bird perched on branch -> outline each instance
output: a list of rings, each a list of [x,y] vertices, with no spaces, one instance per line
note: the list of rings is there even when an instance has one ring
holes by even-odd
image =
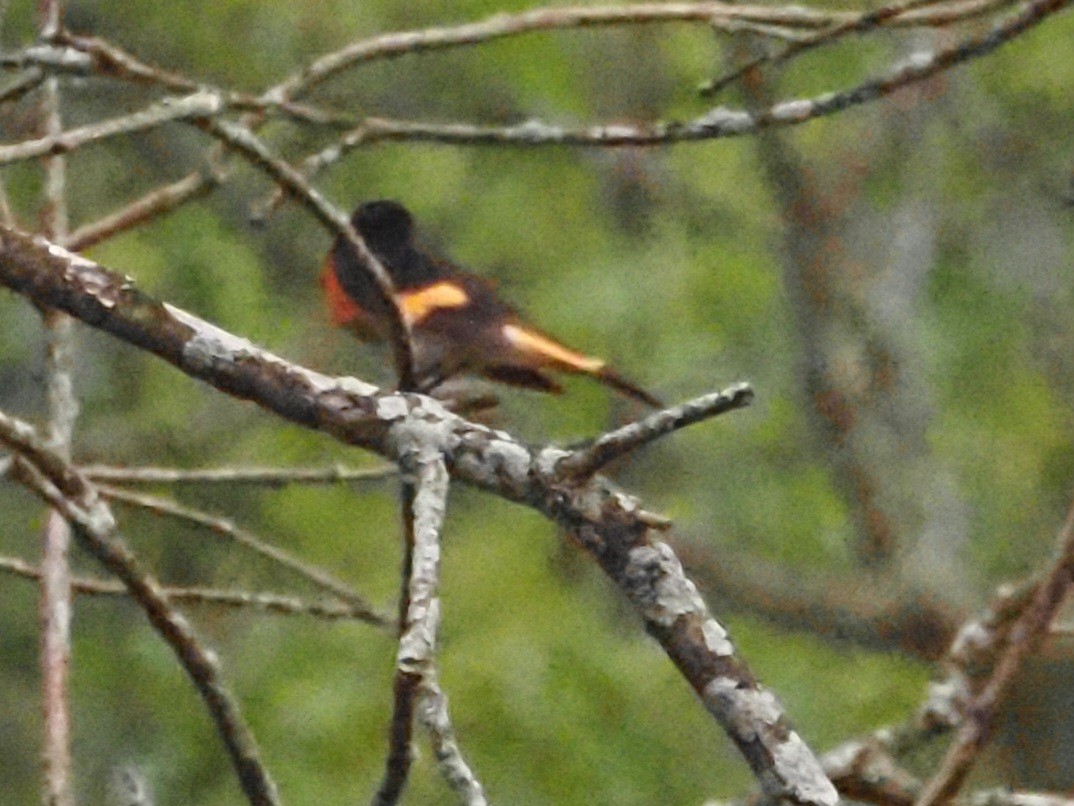
[[[433,256],[416,241],[414,221],[408,210],[398,202],[382,200],[361,204],[352,215],[352,225],[389,274],[394,287],[395,302],[411,331],[415,375],[422,389],[429,390],[457,374],[469,373],[510,385],[552,393],[562,393],[562,388],[549,371],[588,375],[615,390],[655,408],[664,407],[658,399],[612,370],[603,360],[575,351],[525,322],[515,309],[499,299],[491,282],[464,271],[446,259]],[[333,324],[349,329],[364,341],[381,341],[389,337],[388,311],[370,273],[362,266],[355,250],[342,237],[337,237],[324,261],[321,279]]]

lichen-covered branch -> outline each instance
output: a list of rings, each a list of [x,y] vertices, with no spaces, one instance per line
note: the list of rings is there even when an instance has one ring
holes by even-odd
[[[325,484],[349,484],[368,481],[379,481],[396,476],[397,471],[394,465],[366,468],[352,468],[341,466],[302,468],[232,467],[210,468],[127,467],[100,465],[82,465],[80,470],[93,481],[129,484],[172,484],[176,485],[197,484],[249,484],[270,487],[282,487],[294,484],[318,485]]]
[[[589,477],[611,462],[667,434],[726,412],[747,406],[753,400],[754,394],[749,384],[739,383],[723,391],[706,395],[662,411],[656,412],[640,420],[603,435],[584,448],[564,459],[558,469],[567,477],[578,479]]]
[[[375,806],[390,806],[398,802],[406,782],[412,758],[411,744],[414,712],[426,677],[434,669],[440,614],[439,586],[440,544],[449,488],[449,479],[440,450],[440,440],[435,432],[425,433],[416,429],[405,434],[406,444],[400,447],[400,466],[404,479],[402,495],[404,522],[407,542],[404,561],[405,588],[400,605],[400,632],[393,689],[394,703],[388,753],[384,777],[372,801]]]
[[[188,375],[296,423],[321,430],[346,443],[367,448],[397,462],[416,433],[436,446],[454,479],[537,510],[563,528],[589,552],[634,605],[650,632],[742,753],[767,795],[809,804],[834,804],[838,797],[811,750],[790,725],[774,694],[760,686],[722,627],[711,615],[669,546],[653,540],[637,501],[596,480],[567,484],[556,474],[556,465],[567,453],[553,448],[533,450],[503,433],[463,420],[432,399],[420,395],[384,393],[354,378],[334,378],[291,364],[180,309],[155,301],[137,290],[131,280],[37,237],[0,228],[0,283],[42,304],[58,307],[96,327],[163,358]]]

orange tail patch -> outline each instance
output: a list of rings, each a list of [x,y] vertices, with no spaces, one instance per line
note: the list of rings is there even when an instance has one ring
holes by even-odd
[[[545,336],[515,324],[507,324],[502,327],[502,334],[512,346],[524,353],[542,359],[548,363],[570,371],[591,374],[599,373],[605,367],[605,362],[574,351]]]

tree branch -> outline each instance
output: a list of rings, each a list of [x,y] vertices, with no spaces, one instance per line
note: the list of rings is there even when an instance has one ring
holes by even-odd
[[[346,443],[365,447],[397,462],[411,433],[435,436],[451,475],[459,481],[542,512],[588,551],[639,612],[646,626],[746,759],[768,796],[830,806],[837,796],[812,752],[790,725],[775,696],[760,686],[728,637],[726,630],[711,616],[668,545],[650,540],[649,529],[638,515],[638,502],[596,480],[568,486],[556,478],[555,466],[566,454],[552,447],[534,451],[504,433],[462,420],[428,396],[386,393],[352,378],[333,378],[290,364],[173,306],[161,304],[136,290],[130,280],[36,237],[0,228],[0,283],[43,304],[58,306],[92,325],[167,360],[182,371],[236,397],[248,399],[290,421],[321,430]]]
[[[754,395],[752,388],[746,383],[739,383],[721,392],[706,395],[648,416],[643,419],[603,435],[584,448],[570,455],[560,463],[559,470],[565,478],[578,479],[588,478],[611,462],[667,434],[726,412],[745,407],[752,402]]]
[[[268,559],[275,564],[284,568],[359,609],[371,618],[375,615],[373,608],[364,598],[347,585],[321,569],[310,565],[282,549],[267,543],[250,532],[235,525],[230,519],[211,515],[159,497],[134,493],[99,483],[96,490],[104,497],[124,504],[149,510],[158,514],[192,523],[202,527]]]
[[[208,159],[202,170],[195,171],[177,181],[156,189],[125,205],[121,209],[77,229],[65,240],[64,245],[73,251],[82,251],[115,235],[138,226],[159,216],[174,210],[186,203],[209,194],[223,181],[223,172]]]
[[[1011,4],[1009,0],[973,0],[969,3],[960,3],[957,12],[947,16],[936,15],[938,4],[933,0],[907,0],[903,2],[884,6],[857,16],[851,17],[827,29],[794,42],[775,54],[768,54],[750,60],[722,77],[703,84],[699,89],[701,97],[709,97],[719,92],[748,73],[766,64],[775,65],[782,64],[817,47],[835,43],[851,33],[863,33],[886,24],[906,23],[939,26],[963,21]]]
[[[376,806],[390,806],[398,801],[406,782],[411,761],[411,740],[414,709],[427,674],[434,669],[440,607],[438,594],[439,580],[440,541],[449,487],[449,478],[434,434],[423,435],[413,432],[409,444],[401,447],[400,468],[404,475],[403,498],[406,540],[404,568],[406,583],[400,606],[400,633],[394,684],[394,703],[388,756],[383,780],[372,802]]]
[[[242,718],[238,705],[224,685],[215,655],[203,647],[187,620],[172,607],[157,580],[142,568],[117,532],[112,514],[88,481],[59,454],[45,446],[29,425],[0,412],[0,440],[16,453],[15,471],[21,481],[56,510],[71,524],[84,547],[123,582],[161,637],[169,644],[206,704],[229,753],[241,786],[249,802],[258,806],[275,806],[279,803],[275,786],[261,762],[255,739]]]
[[[338,601],[314,601],[284,594],[183,586],[165,586],[161,588],[170,601],[184,601],[194,604],[216,605],[234,609],[252,609],[275,615],[307,615],[326,620],[357,620],[385,629],[393,622],[387,617],[379,613],[370,614],[367,608]],[[76,594],[109,597],[129,597],[130,593],[122,583],[86,578],[72,578],[71,590]],[[20,559],[0,556],[0,571],[24,579],[37,581],[41,579],[41,570]]]
[[[948,802],[958,793],[988,740],[997,711],[1019,672],[1023,659],[1036,650],[1046,635],[1074,580],[1074,503],[1073,501],[1058,536],[1055,556],[1042,581],[1037,585],[1030,602],[1008,634],[1006,647],[986,684],[969,702],[964,719],[938,773],[927,785],[917,802],[921,806],[932,806]]]
[[[42,701],[44,728],[43,756],[44,802],[47,806],[73,806],[69,678],[72,608],[70,558],[71,531],[67,522],[53,509],[48,513],[42,536],[42,573],[40,590]],[[74,346],[73,322],[67,314],[44,308],[42,315],[46,344],[45,364],[48,438],[50,444],[63,458],[69,458],[78,410],[73,384]],[[45,236],[62,243],[68,232],[67,175],[65,158],[56,155],[42,161],[44,191],[41,218]],[[49,77],[44,83],[37,110],[38,119],[37,132],[45,139],[55,137],[62,131],[61,100],[58,80]],[[65,3],[58,0],[45,0],[38,8],[38,31],[43,38],[51,37],[62,24]]]
[[[95,143],[114,136],[137,133],[155,128],[166,122],[209,116],[216,114],[225,108],[224,100],[216,92],[200,91],[185,97],[167,99],[151,105],[142,111],[60,132],[55,132],[40,138],[6,146],[0,146],[0,166],[41,157],[66,154],[90,143]]]
[[[750,24],[814,30],[852,23],[864,16],[855,12],[815,10],[799,6],[778,7],[741,5],[719,2],[668,2],[629,4],[618,6],[585,6],[536,9],[515,14],[498,14],[478,22],[391,33],[357,41],[320,58],[279,85],[269,95],[281,98],[293,98],[309,92],[319,84],[345,70],[372,61],[457,47],[480,45],[504,38],[545,31],[577,29],[598,26],[680,23],[700,24],[733,33]],[[938,10],[925,9],[893,15],[888,22],[908,25],[937,25],[933,13],[946,22],[979,14],[980,1],[931,3]]]
[[[331,204],[292,166],[274,156],[263,142],[246,126],[231,122],[204,118],[197,121],[198,126],[267,174],[278,184],[305,206],[330,231],[346,240],[356,253],[364,270],[370,274],[388,312],[389,337],[393,353],[400,391],[411,391],[415,389],[413,346],[409,326],[396,297],[392,280],[387,270],[350,223],[348,217]]]
[[[79,470],[91,480],[102,482],[116,482],[124,484],[250,484],[274,487],[282,487],[292,484],[345,484],[363,481],[375,481],[396,476],[398,470],[392,465],[368,468],[350,468],[339,465],[322,468],[280,468],[234,467],[189,469],[150,467],[120,467],[101,465],[82,465]]]
[[[310,167],[317,170],[355,147],[383,141],[430,142],[439,144],[464,145],[614,147],[619,146],[654,146],[756,134],[764,130],[795,126],[882,98],[957,65],[988,54],[1068,5],[1071,0],[1036,0],[985,34],[968,37],[950,48],[914,54],[912,58],[891,68],[887,73],[840,92],[827,92],[814,97],[781,101],[765,109],[751,111],[716,107],[693,119],[632,125],[623,123],[570,128],[534,119],[508,127],[460,123],[433,123],[369,117],[326,149],[305,159]]]

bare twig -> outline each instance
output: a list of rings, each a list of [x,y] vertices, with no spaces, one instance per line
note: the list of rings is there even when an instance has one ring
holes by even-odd
[[[194,604],[214,605],[237,609],[251,609],[277,615],[307,615],[326,620],[350,620],[361,621],[380,628],[387,628],[393,623],[387,616],[378,613],[370,614],[366,608],[339,601],[316,601],[285,594],[184,586],[163,586],[162,591],[171,601],[184,601]],[[72,591],[77,594],[110,597],[129,597],[129,591],[122,583],[88,578],[73,578],[71,582]],[[40,569],[20,559],[0,556],[0,571],[28,580],[41,580]]]
[[[242,718],[237,704],[224,685],[215,655],[203,647],[186,619],[172,608],[156,579],[142,568],[117,532],[112,514],[88,481],[58,453],[46,447],[28,424],[0,413],[0,440],[17,453],[16,472],[23,483],[58,511],[74,526],[81,543],[107,568],[121,579],[163,639],[169,644],[205,702],[225,743],[243,790],[252,805],[273,806],[279,803],[275,786],[261,762],[256,742]]]
[[[30,92],[41,86],[46,77],[45,72],[38,68],[31,68],[24,71],[7,85],[0,89],[0,104],[12,103],[20,99]]]
[[[72,777],[71,734],[68,686],[71,645],[72,599],[69,556],[72,530],[59,513],[54,510],[49,512],[42,535],[42,573],[40,589],[41,655],[44,736],[43,751],[43,799],[46,806],[74,806]],[[64,313],[53,309],[43,309],[42,317],[46,341],[45,375],[48,412],[47,429],[49,443],[63,459],[69,459],[78,407],[73,388],[74,339],[72,319]],[[41,221],[46,236],[60,243],[66,237],[68,226],[66,163],[62,156],[56,155],[43,160],[44,193]],[[46,80],[39,100],[37,133],[45,140],[56,137],[62,129],[58,80],[51,78]],[[38,28],[43,39],[52,36],[62,24],[64,5],[60,0],[46,0],[38,8]]]
[[[933,806],[947,802],[957,794],[988,740],[998,709],[1019,672],[1023,660],[1040,645],[1074,581],[1074,502],[1057,539],[1056,553],[1051,565],[1033,593],[1032,601],[1009,631],[1006,647],[985,686],[973,697],[966,710],[965,719],[937,774],[929,781],[917,802],[921,806]]]
[[[456,47],[484,44],[503,38],[545,31],[601,26],[676,23],[692,23],[718,27],[732,33],[742,30],[743,25],[754,24],[785,28],[825,29],[859,19],[861,15],[853,12],[834,12],[818,11],[798,6],[751,6],[717,2],[669,2],[629,4],[618,6],[584,6],[535,9],[515,14],[499,14],[478,22],[386,34],[352,43],[315,61],[268,93],[269,97],[293,98],[312,90],[315,86],[349,68],[371,61]],[[946,19],[975,15],[979,0],[964,0],[960,2],[936,3]],[[934,24],[925,10],[915,16],[907,14],[891,19],[907,25]]]
[[[417,718],[429,735],[441,775],[465,806],[487,806],[488,802],[484,789],[462,754],[449,716],[447,697],[440,688],[436,666],[432,665],[423,675],[417,703]]]
[[[401,565],[401,588],[398,606],[398,619],[399,645],[392,689],[392,711],[388,734],[388,751],[386,756],[384,773],[372,800],[373,806],[393,806],[402,795],[409,773],[412,757],[413,714],[421,675],[412,672],[404,666],[402,639],[406,632],[411,609],[411,581],[415,574],[415,515],[414,508],[417,490],[414,480],[405,475],[400,486],[401,518],[403,537],[403,547]]]
[[[300,122],[337,127],[354,126],[354,116],[328,112],[305,105],[222,89],[145,62],[119,47],[101,38],[62,31],[54,39],[53,44],[33,46],[18,52],[0,54],[0,66],[24,68],[28,75],[34,71],[52,74],[61,73],[88,77],[93,76],[159,86],[172,92],[184,94],[206,92],[219,96],[226,107],[240,111],[251,111],[260,114],[278,112]]]
[[[201,119],[197,125],[266,173],[289,193],[295,196],[330,231],[344,238],[357,254],[360,262],[372,278],[389,314],[389,334],[400,390],[412,392],[416,387],[410,329],[396,298],[392,281],[385,267],[371,251],[351,224],[347,216],[330,203],[292,166],[273,155],[265,144],[248,128],[243,125],[221,120]]]
[[[891,748],[894,732],[889,729],[882,729],[867,737],[846,742],[823,756],[821,760],[826,772],[844,799],[881,806],[911,806],[921,786],[921,782],[899,765]],[[919,736],[925,736],[924,732],[914,726],[900,728]]]
[[[918,24],[924,14],[928,25],[937,26],[958,22],[973,18],[1010,4],[1010,0],[973,0],[969,3],[960,3],[957,11],[949,16],[937,16],[938,6],[949,10],[951,4],[941,4],[931,0],[907,0],[903,2],[887,5],[846,20],[818,33],[808,35],[774,54],[767,54],[754,58],[727,74],[704,84],[699,89],[699,94],[704,97],[716,94],[751,71],[766,64],[782,64],[816,47],[834,43],[845,36],[854,33],[862,33],[885,24],[908,19],[911,24]]]
[[[418,441],[401,449],[400,468],[406,474],[415,474],[412,482],[408,477],[403,486],[404,523],[407,541],[404,594],[401,598],[400,635],[394,686],[394,703],[389,750],[384,778],[373,800],[375,806],[388,806],[398,801],[406,781],[411,760],[411,739],[414,708],[427,673],[434,668],[440,605],[437,591],[439,583],[440,537],[446,507],[449,484],[447,470],[435,444]]]
[[[160,497],[131,492],[100,483],[97,488],[102,496],[129,505],[146,509],[152,512],[199,525],[254,552],[291,571],[324,590],[329,592],[372,617],[376,616],[373,608],[355,591],[323,570],[308,564],[280,548],[264,542],[250,532],[234,524],[230,519],[211,515]]]
[[[199,92],[183,98],[170,99],[154,104],[139,112],[61,132],[55,132],[43,137],[8,146],[0,146],[0,165],[69,153],[89,143],[95,143],[111,137],[153,129],[165,122],[206,116],[216,114],[224,108],[222,100],[217,94],[209,92]]]
[[[64,245],[73,251],[84,250],[111,237],[176,209],[187,202],[207,195],[221,183],[223,174],[221,170],[208,159],[201,170],[193,172],[180,180],[157,189],[129,203],[117,211],[77,229],[67,237]]]
[[[1067,794],[1040,792],[1028,792],[1012,791],[1006,788],[1001,788],[973,793],[969,799],[970,806],[1074,806],[1074,800]]]
[[[99,465],[86,465],[79,468],[85,476],[96,481],[129,484],[195,484],[212,483],[235,484],[252,484],[280,487],[292,484],[332,484],[379,480],[396,476],[398,472],[394,464],[370,468],[350,468],[339,465],[322,468],[276,468],[234,467],[199,469],[190,469],[147,467],[118,467]]]
[[[40,587],[42,702],[44,736],[42,756],[44,801],[47,806],[73,806],[74,802],[71,775],[71,733],[68,688],[70,656],[72,600],[69,561],[70,529],[58,511],[50,510],[42,534],[42,549]]]
[[[557,467],[565,478],[579,479],[588,478],[612,461],[644,445],[672,432],[729,411],[745,407],[752,402],[754,395],[752,388],[746,383],[740,383],[720,392],[706,395],[648,416],[643,419],[603,435],[581,450],[569,455]]]
[[[840,92],[828,92],[815,97],[781,101],[765,109],[750,111],[717,107],[692,120],[631,124],[596,125],[573,129],[535,119],[509,127],[460,123],[433,123],[369,117],[325,150],[306,158],[306,164],[317,170],[355,147],[385,141],[427,142],[457,145],[612,147],[617,146],[653,146],[757,134],[764,130],[797,125],[873,101],[974,58],[982,57],[1068,5],[1071,0],[1036,0],[984,35],[968,37],[950,48],[919,53],[880,76]]]

